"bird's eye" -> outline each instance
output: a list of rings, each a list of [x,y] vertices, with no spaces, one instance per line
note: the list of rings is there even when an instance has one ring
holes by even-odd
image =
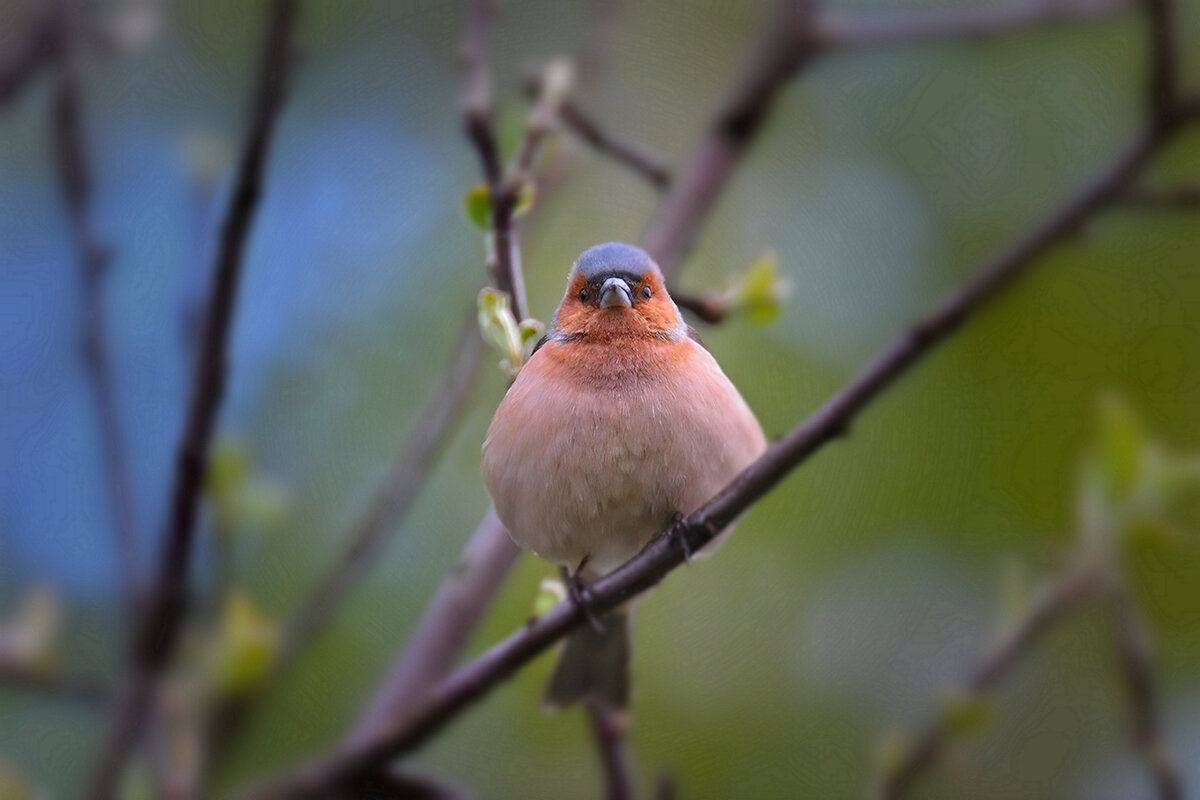
[[[582,289],[578,295],[580,302],[584,303],[588,302],[590,298],[590,292],[586,289]]]
[[[652,295],[652,291],[650,287],[647,286],[642,289],[641,294],[645,299],[650,299]]]

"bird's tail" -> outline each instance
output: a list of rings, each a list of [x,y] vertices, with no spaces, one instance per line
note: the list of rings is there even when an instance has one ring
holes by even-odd
[[[619,609],[599,617],[602,632],[588,624],[574,631],[567,639],[545,693],[545,703],[552,708],[563,708],[585,699],[593,699],[614,710],[624,710],[629,704],[630,617],[628,609]]]

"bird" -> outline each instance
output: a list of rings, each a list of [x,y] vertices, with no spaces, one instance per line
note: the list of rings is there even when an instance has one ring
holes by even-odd
[[[767,442],[757,418],[708,350],[697,339],[668,292],[662,271],[645,251],[629,243],[611,242],[590,247],[571,265],[564,294],[545,337],[519,371],[494,414],[482,447],[482,478],[498,516],[514,542],[560,568],[572,593],[594,624],[580,627],[567,638],[545,694],[546,705],[556,709],[587,699],[618,711],[629,705],[629,609],[625,606],[595,619],[586,608],[586,586],[625,563],[665,529],[706,502],[763,453]]]

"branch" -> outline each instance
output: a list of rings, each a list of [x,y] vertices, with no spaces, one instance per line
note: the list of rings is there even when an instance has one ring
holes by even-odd
[[[137,615],[137,600],[142,581],[131,480],[111,366],[107,316],[102,292],[110,264],[109,252],[97,239],[94,223],[92,169],[84,141],[78,41],[83,34],[83,10],[77,1],[61,3],[56,34],[42,33],[38,38],[53,37],[52,53],[57,56],[57,79],[52,116],[58,174],[69,220],[71,236],[79,259],[82,300],[82,351],[84,364],[97,415],[116,551],[127,610],[132,619]]]
[[[1200,183],[1192,185],[1186,185],[1164,190],[1157,190],[1146,188],[1132,187],[1121,197],[1121,202],[1129,206],[1151,210],[1158,210],[1171,208],[1180,209],[1192,209],[1200,207]]]
[[[520,554],[490,507],[466,546],[458,564],[442,583],[387,678],[366,707],[348,742],[352,744],[369,741],[385,729],[389,722],[404,715],[419,696],[447,672],[457,659],[498,587]]]
[[[990,645],[966,682],[964,694],[972,698],[990,692],[1022,657],[1028,654],[1048,629],[1074,611],[1101,587],[1101,573],[1093,565],[1081,562],[1070,569],[1050,587],[1019,622]],[[895,800],[903,795],[931,766],[945,745],[950,735],[943,717],[928,724],[916,738],[901,761],[886,772],[870,795],[876,800]]]
[[[52,14],[45,14],[32,24],[32,29],[22,48],[9,62],[0,67],[0,108],[14,101],[44,66],[53,59],[60,47],[61,26]]]
[[[1129,596],[1127,587],[1118,579],[1112,593],[1112,618],[1121,674],[1126,687],[1133,719],[1133,740],[1152,775],[1160,800],[1184,800],[1183,778],[1164,739],[1158,711],[1158,688],[1147,631]]]
[[[1032,0],[1003,6],[959,11],[886,14],[854,19],[829,19],[820,21],[816,35],[821,49],[834,51],[872,47],[915,44],[951,39],[967,40],[998,36],[1035,27],[1085,20],[1102,19],[1133,9],[1132,0]]]
[[[279,656],[279,670],[328,623],[349,590],[377,554],[385,538],[407,515],[463,413],[481,361],[483,348],[476,319],[472,313],[459,333],[448,371],[413,425],[413,433],[393,461],[387,476],[343,538],[343,548],[286,627]]]
[[[818,52],[818,43],[815,37],[813,4],[807,0],[782,0],[777,5],[752,52],[752,57],[727,99],[710,124],[707,134],[695,149],[673,182],[642,239],[642,245],[658,263],[669,281],[674,279],[708,215],[740,160],[756,137],[783,87],[797,71]]]
[[[641,176],[656,188],[663,189],[669,184],[671,177],[669,168],[663,164],[660,158],[641,146],[618,137],[608,131],[569,97],[563,101],[560,111],[560,119],[565,127],[600,153],[612,158]],[[527,78],[525,82],[526,95],[532,98],[539,94],[542,81],[535,75]]]
[[[342,547],[285,626],[281,644],[264,685],[275,681],[290,669],[299,654],[328,626],[348,594],[374,561],[389,534],[397,529],[408,514],[464,414],[478,370],[483,350],[475,313],[469,315],[460,332],[447,370],[412,426],[412,433],[394,458],[385,478],[342,536]],[[231,750],[263,693],[261,688],[240,696],[220,711],[210,744],[216,761]]]
[[[860,411],[1051,247],[1077,231],[1084,222],[1114,200],[1176,128],[1151,127],[1098,176],[1010,248],[985,265],[974,277],[888,346],[873,362],[803,423],[773,445],[726,488],[662,536],[649,543],[637,557],[593,584],[588,607],[594,614],[603,613],[651,587],[684,561],[686,552],[696,552],[821,447],[846,431]],[[393,758],[411,752],[511,674],[584,622],[585,617],[576,605],[567,600],[433,687],[420,708],[372,736],[359,739],[270,788],[285,796],[317,794],[352,777],[377,769]]]
[[[628,759],[623,747],[627,724],[626,716],[621,712],[607,708],[594,701],[588,701],[587,712],[595,744],[600,754],[605,778],[607,800],[631,800],[635,797],[634,784]]]
[[[101,800],[111,797],[133,748],[138,743],[159,677],[173,653],[185,612],[186,589],[202,486],[207,470],[210,444],[227,377],[227,352],[245,247],[260,199],[269,149],[293,61],[291,49],[296,3],[292,0],[275,0],[272,6],[249,132],[245,141],[221,235],[201,346],[196,362],[186,424],[177,455],[165,541],[157,575],[131,646],[129,673],[120,694],[92,774],[89,796]]]

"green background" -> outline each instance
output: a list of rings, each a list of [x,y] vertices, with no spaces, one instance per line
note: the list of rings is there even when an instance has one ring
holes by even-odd
[[[1080,466],[1098,436],[1098,398],[1116,391],[1172,452],[1200,451],[1200,229],[1195,211],[1120,208],[1099,215],[871,406],[844,439],[829,445],[747,514],[720,554],[675,572],[638,607],[631,754],[644,792],[669,773],[683,798],[858,796],[868,784],[884,739],[935,714],[941,694],[962,679],[998,624],[1004,573],[1022,570],[1034,583],[1059,571],[1074,535]],[[219,428],[289,500],[281,520],[237,530],[237,580],[266,614],[283,620],[339,548],[338,538],[410,433],[483,279],[481,236],[461,214],[461,194],[478,179],[475,159],[458,131],[456,49],[463,18],[454,3],[308,2],[301,22],[305,51],[279,130],[238,314],[229,402]],[[774,248],[793,288],[780,320],[766,327],[735,319],[702,335],[772,437],[786,433],[862,367],[888,340],[1107,163],[1139,132],[1146,50],[1141,20],[1129,14],[980,40],[827,54],[784,90],[766,128],[720,200],[680,279],[692,291],[720,285],[766,248]],[[153,5],[162,29],[132,53],[87,59],[88,119],[97,166],[99,225],[114,247],[114,344],[147,553],[162,525],[168,462],[178,426],[187,370],[174,340],[190,262],[205,267],[227,172],[211,187],[196,176],[196,137],[219,152],[236,149],[264,18],[259,5],[226,1]],[[217,781],[222,791],[330,747],[356,718],[488,502],[478,475],[480,442],[505,382],[490,353],[468,415],[417,503],[326,634],[268,694]],[[1001,688],[985,729],[962,742],[913,797],[1129,798],[1152,795],[1130,743],[1127,711],[1104,615],[1092,607],[1055,629]],[[613,130],[681,164],[726,90],[765,13],[760,2],[622,3],[579,89],[580,102]],[[62,662],[115,675],[121,629],[93,444],[68,469],[35,454],[5,471],[0,597],[11,610],[30,584],[48,581],[66,604]],[[411,760],[491,798],[600,796],[599,769],[580,713],[544,714],[538,699],[552,659],[542,656]],[[1121,550],[1158,653],[1164,727],[1195,793],[1200,790],[1200,511],[1194,502],[1172,510],[1181,538],[1139,538]],[[567,170],[525,228],[525,267],[531,314],[548,320],[576,255],[599,240],[638,240],[657,200],[654,189],[567,137],[553,143],[547,164]],[[9,237],[6,305],[22,302],[16,279],[43,263],[46,274],[27,278],[68,333],[77,308],[44,124],[48,87],[39,84],[0,120],[1,230]],[[0,760],[63,797],[79,787],[103,726],[94,708],[0,687]],[[521,66],[580,47],[596,24],[595,8],[583,3],[506,2],[492,38],[502,144],[511,153],[527,112],[518,88]],[[5,422],[6,444],[65,427],[91,442],[84,383],[66,377],[56,385],[6,381],[5,400],[25,408],[63,391],[73,398],[60,419]],[[550,566],[524,556],[471,645],[475,653],[521,625]],[[1153,163],[1147,182],[1169,187],[1200,175],[1200,133],[1189,134]],[[1200,70],[1200,5],[1181,1],[1177,31],[1188,86]],[[830,11],[846,16],[938,9],[937,3],[842,3]],[[84,497],[63,528],[47,533],[56,488]],[[70,334],[46,344],[52,363],[70,364]],[[206,546],[197,566],[202,596],[214,561]],[[119,22],[127,3],[102,5]]]

